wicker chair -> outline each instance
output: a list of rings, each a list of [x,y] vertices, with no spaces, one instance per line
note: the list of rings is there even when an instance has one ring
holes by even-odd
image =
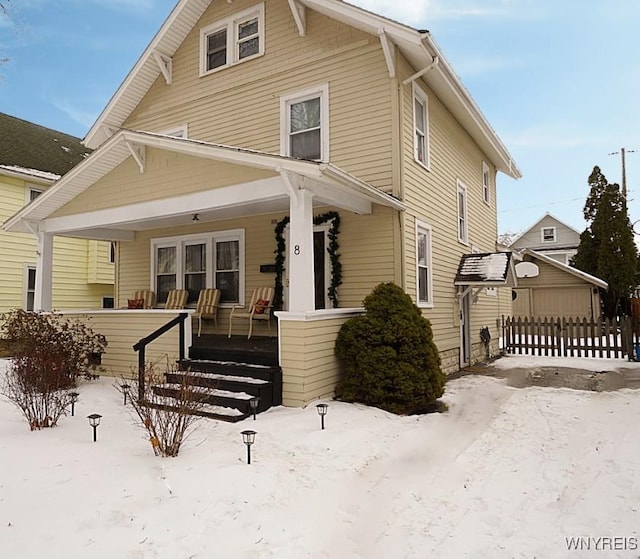
[[[269,333],[271,330],[271,310],[273,302],[274,290],[272,287],[262,287],[254,289],[248,308],[236,306],[232,308],[229,319],[229,330],[228,337],[231,337],[233,322],[234,319],[248,319],[249,323],[249,329],[247,339],[251,338],[254,321],[268,321]]]
[[[188,296],[188,290],[180,289],[169,290],[165,306],[165,309],[171,310],[172,309],[184,309],[187,302]]]
[[[156,295],[154,291],[148,290],[138,290],[133,293],[132,300],[143,300],[143,309],[150,309],[154,308],[156,301]]]
[[[198,318],[198,338],[201,334],[202,320],[213,320],[217,330],[217,314],[221,293],[220,289],[206,288],[200,291],[195,311],[192,318]]]

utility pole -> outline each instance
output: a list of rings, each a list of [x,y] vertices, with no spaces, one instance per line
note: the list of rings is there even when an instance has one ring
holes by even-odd
[[[622,195],[626,202],[627,196],[626,173],[626,168],[625,155],[627,152],[623,146],[619,152],[613,152],[608,155],[616,155],[621,154],[622,174],[622,181],[621,185],[622,191]],[[628,153],[632,153],[636,152],[636,150],[629,150]]]

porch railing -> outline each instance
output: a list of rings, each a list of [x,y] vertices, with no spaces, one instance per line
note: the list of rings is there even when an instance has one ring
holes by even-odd
[[[574,318],[506,317],[502,316],[502,346],[505,353],[544,356],[573,357],[623,358],[636,359],[636,349],[640,342],[640,322],[632,317],[601,318],[596,320],[584,318]]]
[[[139,401],[144,401],[145,385],[145,376],[146,346],[173,328],[179,326],[179,359],[182,360],[185,358],[185,322],[189,313],[180,313],[179,315],[144,338],[140,339],[133,347],[134,351],[138,352],[138,397]]]

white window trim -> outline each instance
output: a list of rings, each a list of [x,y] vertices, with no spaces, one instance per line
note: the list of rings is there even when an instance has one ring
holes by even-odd
[[[458,179],[457,182],[456,196],[457,216],[457,228],[458,241],[463,244],[468,245],[469,243],[469,224],[468,201],[468,191],[466,185]],[[460,202],[460,194],[462,192],[464,205],[461,213]],[[460,218],[464,217],[463,227],[460,226]]]
[[[156,269],[156,248],[176,246],[176,289],[184,289],[184,256],[183,247],[190,244],[206,243],[206,274],[205,285],[210,288],[215,287],[214,282],[215,277],[214,262],[215,242],[234,240],[239,240],[239,302],[220,303],[220,308],[230,308],[234,306],[244,306],[245,302],[245,229],[228,230],[161,238],[155,238],[150,241],[151,266],[150,289],[155,291]]]
[[[180,138],[188,138],[188,124],[184,124],[179,126],[174,127],[160,131],[159,134]]]
[[[327,82],[314,87],[298,91],[280,96],[280,154],[286,156],[290,156],[290,144],[289,140],[290,120],[290,114],[288,109],[291,104],[311,99],[316,97],[320,97],[321,118],[320,124],[321,130],[321,154],[320,161],[325,162],[329,162],[329,86]]]
[[[484,289],[487,296],[496,297],[497,297],[497,288],[495,287],[488,287]]]
[[[430,171],[430,144],[428,95],[413,81],[412,98],[412,105],[413,125],[412,129],[413,135],[413,143],[414,147],[413,151],[414,159],[417,163],[426,169]],[[424,128],[424,145],[425,153],[424,162],[420,161],[418,154],[418,143],[416,139],[417,133],[416,116],[415,105],[417,99],[424,107],[424,120],[423,124]]]
[[[264,55],[265,49],[265,29],[264,2],[222,20],[217,21],[205,27],[200,30],[200,77],[206,76],[224,69],[256,58]],[[256,54],[239,59],[239,54],[237,50],[236,37],[237,24],[249,19],[256,14],[258,18],[259,51]],[[221,66],[207,70],[207,36],[226,28],[227,32],[227,43],[226,47],[227,59],[227,63]]]
[[[33,192],[37,192],[40,194],[44,193],[46,189],[35,185],[27,184],[25,190],[25,204],[27,204],[31,202],[31,193]]]
[[[434,308],[433,283],[432,252],[433,241],[432,236],[432,227],[428,224],[416,219],[415,226],[415,248],[416,278],[416,298],[417,306],[421,308]],[[427,259],[427,292],[429,297],[427,301],[420,301],[419,267],[418,260],[418,238],[421,232],[428,234]]]
[[[490,187],[491,183],[489,166],[484,161],[482,164],[482,175],[483,197],[483,201],[488,205],[492,204],[491,203]]]
[[[23,268],[23,302],[22,307],[24,310],[28,310],[28,303],[29,281],[29,271],[33,270],[37,273],[37,269],[36,264],[24,263]],[[35,286],[34,288],[34,305],[35,303]]]
[[[556,227],[554,226],[549,226],[547,227],[541,227],[541,242],[544,243],[552,243],[557,241],[557,234]],[[553,232],[553,239],[551,240],[546,240],[545,237],[545,230],[552,230]]]

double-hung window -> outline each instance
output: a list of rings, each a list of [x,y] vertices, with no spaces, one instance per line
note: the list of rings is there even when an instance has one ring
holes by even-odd
[[[281,97],[281,151],[283,155],[309,160],[328,161],[328,144],[329,121],[328,84],[316,88]]]
[[[427,95],[414,82],[413,87],[413,110],[414,132],[414,157],[415,161],[429,169],[429,131],[428,106]]]
[[[541,238],[542,242],[547,243],[556,242],[556,227],[543,227],[541,230]]]
[[[34,311],[36,279],[36,266],[27,265],[24,269],[24,310],[30,311]]]
[[[431,227],[421,222],[416,222],[416,266],[417,300],[419,306],[431,306],[433,302],[432,275],[431,246]]]
[[[457,183],[457,202],[458,224],[458,239],[461,243],[468,244],[468,219],[467,196],[467,188],[463,183],[458,180]]]
[[[264,21],[264,2],[223,20],[218,21],[201,29],[200,34],[200,72],[201,76],[238,63],[263,55],[264,49],[265,26]]]
[[[233,230],[202,234],[152,240],[152,273],[154,289],[159,303],[166,303],[168,292],[172,289],[186,289],[188,293],[188,303],[196,303],[201,289],[209,287],[221,289],[221,304],[243,304],[244,296],[244,230]]]
[[[482,164],[482,178],[483,196],[483,200],[486,204],[490,205],[490,176],[489,167],[484,161]]]

